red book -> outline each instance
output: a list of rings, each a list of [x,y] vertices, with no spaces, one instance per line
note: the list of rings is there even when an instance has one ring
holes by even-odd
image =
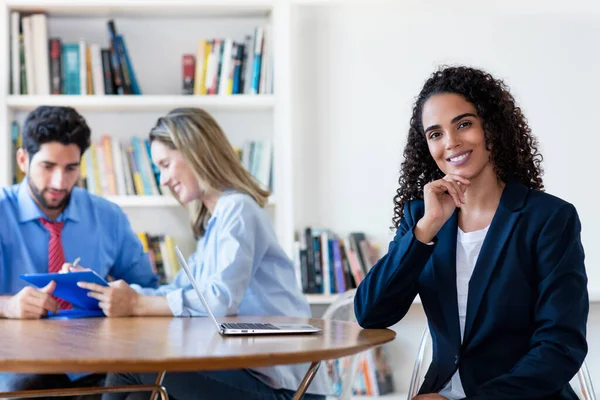
[[[193,94],[194,83],[195,61],[195,57],[190,54],[184,54],[182,60],[183,84],[183,94]]]
[[[60,39],[56,38],[50,38],[50,76],[51,94],[61,94],[61,75],[62,77],[61,68],[61,44]]]

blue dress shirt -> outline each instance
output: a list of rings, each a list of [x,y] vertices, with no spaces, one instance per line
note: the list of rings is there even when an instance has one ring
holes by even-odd
[[[208,222],[204,236],[198,241],[196,251],[188,260],[192,272],[213,312],[218,316],[235,315],[311,317],[311,311],[306,299],[298,288],[293,263],[279,245],[268,214],[249,195],[228,191],[220,197]],[[207,314],[184,271],[181,270],[171,284],[162,286],[157,289],[144,289],[135,284],[133,288],[145,295],[166,296],[170,308],[174,316],[206,316]],[[273,388],[283,388],[295,391],[308,369],[308,364],[254,368],[248,371]],[[329,394],[331,389],[325,368],[321,368],[307,392],[316,394]]]
[[[102,277],[109,275],[115,279],[122,279],[129,283],[152,287],[156,287],[159,279],[153,272],[148,255],[144,252],[140,240],[133,231],[125,214],[118,206],[76,186],[72,191],[69,203],[56,220],[64,222],[61,238],[66,262],[73,262],[75,258],[80,257],[80,266],[94,270]],[[28,190],[27,177],[23,182],[0,190],[0,217],[2,221],[0,225],[0,295],[14,295],[29,284],[19,278],[20,274],[48,272],[48,249],[50,234],[38,218],[47,218],[31,197]],[[69,379],[74,380],[89,374],[83,373],[68,373]]]
[[[66,262],[73,262],[75,258],[80,257],[80,266],[94,270],[102,277],[109,275],[116,279],[122,279],[129,283],[136,283],[144,286],[157,287],[158,280],[152,269],[148,255],[144,253],[140,240],[133,231],[125,214],[118,206],[75,186],[72,192],[69,203],[57,220],[65,222],[61,237]],[[48,272],[48,249],[50,234],[38,218],[47,218],[31,197],[28,190],[27,181],[0,190],[0,217],[2,221],[0,225],[0,295],[14,295],[28,284],[17,276],[23,274]]]

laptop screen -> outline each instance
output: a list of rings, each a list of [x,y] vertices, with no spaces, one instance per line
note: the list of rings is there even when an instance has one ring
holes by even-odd
[[[199,298],[208,314],[214,323],[216,327],[218,332],[221,332],[221,328],[219,324],[211,310],[198,285],[192,274],[190,269],[185,259],[178,246],[175,246],[175,251],[180,263]]]

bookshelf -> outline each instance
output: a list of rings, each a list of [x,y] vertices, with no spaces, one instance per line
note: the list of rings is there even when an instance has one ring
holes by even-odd
[[[152,17],[152,16],[185,18],[190,17],[252,17],[258,15],[266,15],[273,10],[274,1],[263,0],[149,0],[142,2],[137,0],[49,0],[4,0],[8,7],[28,12],[37,12],[42,9],[52,15],[74,17],[88,16],[105,17],[111,16],[118,17]]]
[[[0,54],[10,55],[10,13],[17,10],[22,16],[31,13],[43,13],[47,16],[48,38],[59,37],[64,42],[76,42],[82,39],[108,48],[107,19],[114,20],[119,32],[124,36],[137,79],[142,89],[142,95],[24,95],[11,93],[10,57],[2,57],[0,64],[0,147],[0,158],[11,160],[10,123],[15,120],[22,124],[28,112],[41,105],[73,106],[85,117],[92,130],[92,140],[97,141],[103,133],[122,141],[133,136],[145,137],[157,118],[178,107],[200,107],[214,115],[237,148],[249,140],[270,140],[273,145],[273,191],[268,208],[282,246],[291,256],[294,236],[292,182],[290,80],[291,6],[287,3],[259,0],[166,0],[130,1],[100,0],[5,0],[0,3],[0,28],[3,32],[0,42]],[[204,95],[182,95],[182,54],[196,54],[199,39],[230,38],[240,42],[245,35],[251,34],[256,26],[269,26],[271,35],[274,94]],[[193,251],[195,244],[188,227],[187,214],[179,210],[179,205],[175,199],[168,196],[105,196],[111,201],[124,208],[135,231],[149,231],[171,233],[184,250]],[[11,162],[0,163],[0,185],[10,185],[13,173]]]
[[[176,199],[170,196],[160,196],[154,195],[152,196],[104,196],[104,198],[118,205],[123,208],[130,207],[175,207],[180,206]]]
[[[338,295],[334,294],[306,294],[307,299],[310,305],[316,305],[327,306],[331,304],[337,299]]]
[[[306,294],[307,299],[309,304],[313,305],[324,306],[328,306],[336,300],[339,295],[337,294]],[[417,295],[412,304],[421,304],[420,297]]]
[[[105,196],[106,199],[118,205],[123,208],[130,207],[128,208],[137,207],[180,207],[180,205],[175,198],[167,195],[159,196]],[[273,207],[275,204],[275,200],[271,195],[268,205]]]
[[[86,96],[66,95],[32,96],[21,95],[9,95],[6,101],[6,106],[13,110],[22,111],[30,111],[41,105],[62,106],[73,106],[82,111],[135,111],[162,110],[183,107],[194,107],[203,108],[210,112],[221,111],[269,111],[274,109],[274,99],[272,95],[201,96],[178,95],[106,96],[84,95]]]

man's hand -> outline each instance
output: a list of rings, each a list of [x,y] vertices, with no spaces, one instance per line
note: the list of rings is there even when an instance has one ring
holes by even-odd
[[[4,305],[2,312],[5,318],[18,319],[38,319],[47,314],[48,310],[56,314],[59,308],[58,302],[51,295],[56,286],[56,282],[52,281],[42,289],[37,289],[29,286],[24,288],[18,293],[10,298]]]
[[[87,282],[78,282],[78,286],[91,291],[87,295],[99,300],[99,306],[107,317],[118,317],[131,316],[135,314],[137,304],[141,296],[123,280],[118,280],[109,283],[109,287]]]
[[[413,400],[448,400],[447,398],[436,393],[431,393],[433,394],[427,394],[419,395],[413,398]]]
[[[61,268],[62,269],[58,272],[61,273],[65,273],[83,271],[91,271],[91,269],[80,266],[79,265],[75,266],[74,267],[72,263],[64,263]]]

